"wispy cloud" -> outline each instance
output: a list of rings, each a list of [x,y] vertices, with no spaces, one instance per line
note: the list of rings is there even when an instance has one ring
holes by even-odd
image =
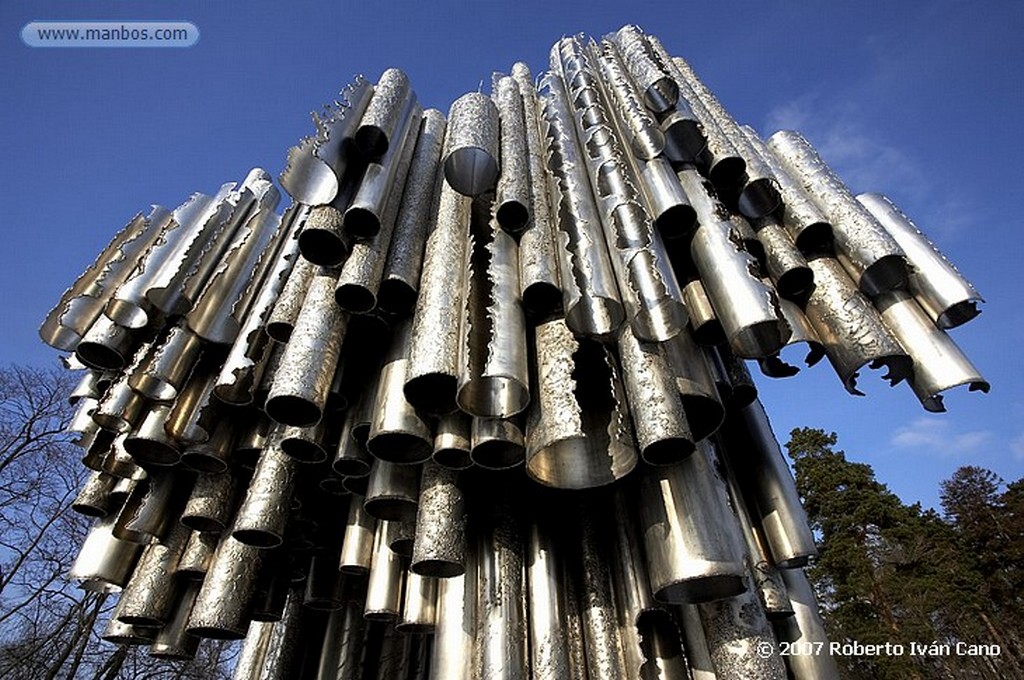
[[[948,420],[921,417],[896,430],[890,438],[890,445],[895,448],[947,457],[960,456],[977,452],[989,443],[993,438],[993,433],[987,430],[978,430],[963,432],[956,432]],[[1021,457],[1024,457],[1024,434],[1020,438]]]
[[[1024,433],[1021,433],[1010,441],[1010,449],[1016,459],[1020,460],[1024,460]]]

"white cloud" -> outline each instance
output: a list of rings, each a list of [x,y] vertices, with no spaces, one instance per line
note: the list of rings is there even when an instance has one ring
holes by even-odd
[[[909,425],[897,429],[890,438],[890,443],[894,448],[911,449],[916,452],[937,454],[941,456],[961,456],[977,452],[992,440],[994,434],[987,430],[978,430],[963,432],[955,432],[949,421],[926,417],[913,420]],[[1024,434],[1020,438],[1021,457],[1024,457]]]
[[[1024,460],[1024,432],[1010,441],[1010,448],[1016,459],[1020,460]]]

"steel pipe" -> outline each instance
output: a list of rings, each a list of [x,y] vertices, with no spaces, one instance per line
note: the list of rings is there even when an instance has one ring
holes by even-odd
[[[772,135],[767,142],[768,147],[826,215],[832,225],[836,256],[861,291],[871,297],[906,286],[908,281],[908,267],[904,252],[900,246],[863,205],[857,201],[843,182],[821,158],[811,144],[797,132],[781,131]]]
[[[471,453],[471,417],[460,411],[442,416],[437,422],[432,457],[433,462],[444,467],[456,470],[470,468],[473,464]]]
[[[225,529],[233,516],[239,481],[233,472],[223,472],[218,474],[210,474],[202,473],[197,475],[187,502],[180,518],[181,524],[195,531],[220,533]]]
[[[361,680],[363,668],[364,640],[366,625],[363,616],[363,606],[361,601],[349,599],[338,609],[332,611],[329,615],[318,666],[317,680]]]
[[[68,573],[69,579],[79,582],[79,587],[90,592],[103,593],[120,592],[129,580],[142,549],[137,543],[119,539],[112,533],[118,515],[112,514],[106,517],[97,519],[90,528],[74,562]]]
[[[665,136],[651,112],[646,108],[641,96],[627,71],[627,66],[612,40],[605,39],[594,43],[593,48],[597,57],[597,64],[609,94],[609,103],[624,126],[623,132],[628,132],[629,149],[636,158],[643,160],[652,160],[663,152],[665,145]],[[640,50],[630,49],[631,55],[647,56]],[[637,46],[639,42],[629,41],[631,47]],[[647,64],[653,64],[649,60],[645,60]]]
[[[188,539],[176,566],[175,573],[182,579],[194,581],[202,581],[209,568],[218,543],[218,534],[211,532],[201,532],[193,530]]]
[[[724,329],[714,310],[706,289],[699,278],[695,278],[687,283],[683,289],[683,299],[689,313],[690,323],[694,338],[702,345],[707,346],[717,345],[727,341]]]
[[[372,466],[373,458],[362,444],[358,442],[352,434],[354,415],[350,409],[344,417],[336,454],[332,464],[333,471],[342,476],[362,477],[369,475]]]
[[[499,175],[499,137],[500,121],[498,109],[491,99],[480,93],[471,92],[460,97],[451,106],[448,116],[448,132],[442,157],[442,161],[445,179],[454,191],[465,196],[476,196],[494,188]]]
[[[438,586],[437,622],[430,668],[430,677],[454,680],[470,680],[474,679],[474,646],[476,626],[476,588],[475,567],[463,575],[440,579]]]
[[[163,659],[182,660],[193,659],[197,653],[200,639],[188,633],[186,626],[200,588],[200,583],[190,583],[185,585],[176,601],[172,617],[159,629],[149,650],[150,656]]]
[[[74,357],[84,365],[95,370],[110,371],[119,371],[127,365],[136,347],[137,336],[131,330],[118,325],[105,315],[99,315],[82,336],[75,349]]]
[[[236,662],[232,680],[251,680],[260,676],[267,654],[274,628],[274,622],[265,622],[253,621],[248,630]]]
[[[525,564],[529,634],[530,668],[534,680],[563,680],[571,677],[571,658],[568,638],[569,630],[565,557],[564,551],[559,550],[557,537],[542,505],[534,511],[526,543]]]
[[[396,139],[401,143],[402,116],[408,101],[414,97],[407,74],[396,68],[389,68],[383,72],[374,89],[373,94],[355,132],[354,138],[355,146],[364,157],[371,160],[381,158],[394,144]]]
[[[180,460],[183,465],[193,470],[213,474],[225,472],[230,466],[235,439],[237,432],[229,420],[224,419],[219,421],[207,441],[195,443],[183,450]]]
[[[709,361],[718,391],[721,399],[727,408],[738,408],[746,406],[757,398],[758,390],[744,360],[736,356],[724,346],[704,348],[704,352]]]
[[[117,538],[145,545],[162,540],[174,524],[172,520],[180,514],[187,497],[186,492],[187,488],[183,482],[185,475],[179,472],[154,469],[134,485],[117,517],[113,533]]]
[[[93,471],[89,475],[71,505],[71,509],[80,514],[96,518],[102,518],[107,516],[113,511],[119,508],[124,498],[114,493],[120,479],[101,471]]]
[[[179,524],[174,526],[163,541],[153,543],[145,547],[130,579],[119,597],[117,619],[132,625],[159,627],[168,623],[172,618],[179,595],[174,573],[190,533],[188,528]]]
[[[297,597],[298,601],[297,605],[303,605],[310,609],[320,611],[332,611],[342,607],[344,594],[342,573],[337,569],[337,555],[329,553],[314,553],[309,561],[309,570],[305,580],[304,591],[293,592]]]
[[[216,373],[213,356],[201,359],[175,401],[164,427],[167,435],[184,446],[204,442],[209,440],[219,419],[221,409],[220,405],[213,397],[213,392],[216,382]]]
[[[383,462],[406,464],[417,464],[429,459],[433,450],[433,433],[430,426],[423,420],[407,399],[404,389],[410,373],[411,325],[410,320],[403,320],[396,328],[378,380],[374,401],[371,424],[366,445],[372,455]]]
[[[458,473],[435,463],[429,462],[423,466],[415,528],[415,536],[411,561],[411,570],[416,574],[446,579],[458,576],[466,571],[466,516],[465,501]]]
[[[621,28],[611,37],[622,51],[624,61],[631,77],[643,95],[644,103],[654,113],[665,113],[674,106],[679,96],[679,85],[664,69],[663,65],[648,45],[640,28],[634,25],[626,25]]]
[[[376,534],[378,521],[364,510],[364,499],[354,494],[350,500],[339,560],[339,570],[347,574],[366,574],[370,571],[374,547],[374,539]]]
[[[716,387],[713,373],[704,354],[697,345],[689,330],[678,334],[669,341],[659,346],[668,368],[675,379],[676,388],[680,395],[684,412],[691,429],[694,442],[704,439],[717,431],[725,417],[725,409]]]
[[[791,377],[800,371],[794,362],[788,362],[783,359],[783,355],[788,347],[799,345],[806,345],[803,361],[808,368],[817,364],[825,355],[825,349],[819,337],[802,310],[796,303],[786,299],[780,299],[780,309],[792,332],[790,339],[778,354],[757,360],[763,374],[774,378]]]
[[[158,631],[154,628],[140,627],[122,623],[112,615],[100,637],[104,641],[122,645],[148,645],[154,642]]]
[[[129,378],[129,384],[136,391],[148,399],[159,402],[173,402],[190,374],[202,350],[202,340],[185,327],[182,322],[171,328],[160,342],[155,343],[137,371],[132,373]]]
[[[517,81],[510,76],[494,73],[491,96],[498,110],[500,125],[500,148],[501,166],[497,184],[495,202],[495,218],[500,228],[510,234],[519,234],[526,228],[530,220],[530,179],[523,102]]]
[[[781,297],[789,300],[804,301],[809,294],[813,285],[813,274],[804,258],[782,226],[774,217],[766,217],[754,223],[757,238],[765,253],[764,269]]]
[[[435,630],[436,622],[436,603],[438,582],[435,578],[428,576],[422,576],[412,571],[406,571],[401,613],[395,627],[399,633],[431,633]]]
[[[583,503],[576,510],[576,527],[580,534],[577,570],[582,631],[588,675],[613,680],[625,680],[629,677],[619,627],[619,613],[616,601],[607,545],[595,521],[596,505]]]
[[[124,446],[133,459],[142,464],[166,466],[174,465],[180,461],[181,451],[177,442],[167,434],[165,427],[171,412],[171,406],[167,404],[156,404],[149,408],[138,427],[129,434],[124,440]]]
[[[398,522],[389,522],[388,525],[387,543],[392,552],[404,558],[411,558],[415,536],[415,521],[400,521]]]
[[[318,271],[319,267],[302,256],[298,256],[294,266],[288,276],[283,288],[275,303],[266,325],[266,331],[271,338],[281,343],[285,343],[289,340],[306,294],[313,277]],[[315,209],[309,211],[302,229],[308,228],[309,221],[313,216]]]
[[[527,428],[527,473],[534,479],[548,486],[575,489],[592,487],[610,483],[625,476],[636,466],[637,458],[630,429],[629,411],[617,364],[607,349],[591,340],[575,338],[564,320],[556,319],[536,327],[534,345],[536,353],[537,397],[528,415]]]
[[[386,522],[378,521],[373,543],[373,556],[370,568],[363,616],[369,621],[384,621],[391,622],[397,619],[401,612],[401,602],[404,579],[404,573],[400,557],[391,551],[386,540]]]
[[[292,457],[284,453],[280,442],[272,442],[261,453],[244,497],[239,506],[234,520],[233,537],[240,542],[259,548],[275,548],[283,542],[288,521],[292,513],[292,503],[297,483],[299,463]]]
[[[303,601],[300,588],[292,588],[288,594],[281,620],[272,624],[273,628],[267,647],[267,651],[259,677],[262,680],[289,680],[300,675],[303,662],[304,645],[303,637],[309,634],[304,616]]]
[[[188,632],[198,637],[230,640],[244,638],[249,627],[252,599],[258,580],[265,554],[261,549],[242,543],[233,537],[233,529],[223,533],[192,610],[187,627]]]
[[[420,470],[418,466],[393,464],[379,459],[374,461],[369,477],[369,483],[364,502],[364,508],[367,513],[379,520],[398,521],[410,521],[415,520],[419,493]]]
[[[515,467],[523,463],[525,459],[525,439],[519,419],[475,418],[471,422],[471,459],[474,464],[483,468],[499,470]]]
[[[793,605],[794,617],[775,624],[777,638],[792,643],[799,649],[817,649],[820,644],[820,652],[816,654],[799,654],[785,657],[790,676],[796,680],[835,680],[841,677],[835,660],[830,651],[830,644],[813,590],[803,569],[788,569],[781,572]]]

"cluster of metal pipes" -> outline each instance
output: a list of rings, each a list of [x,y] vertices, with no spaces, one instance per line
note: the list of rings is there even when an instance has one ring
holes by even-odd
[[[316,120],[316,133],[290,150],[280,181],[292,203],[278,216],[279,192],[263,169],[169,210],[158,206],[130,221],[47,317],[40,335],[82,373],[73,425],[91,475],[73,507],[96,519],[71,574],[84,588],[121,594],[104,639],[149,646],[153,655],[187,659],[202,638],[246,639],[235,677],[568,679],[833,677],[836,669],[827,653],[779,656],[777,641],[825,641],[814,596],[802,569],[816,550],[796,489],[746,367],[751,359],[771,378],[798,372],[781,353],[803,344],[808,365],[826,356],[850,393],[862,368],[885,368],[890,383],[906,382],[928,410],[942,410],[941,393],[957,384],[987,391],[988,385],[945,332],[977,315],[979,295],[892,202],[877,194],[854,196],[798,132],[780,131],[765,140],[733,119],[682,58],[671,58],[656,38],[630,25],[599,40],[565,37],[551,48],[550,68],[536,83],[524,63],[493,77],[491,95],[467,93],[447,113],[422,109],[404,72],[389,68],[374,85],[359,77]]]

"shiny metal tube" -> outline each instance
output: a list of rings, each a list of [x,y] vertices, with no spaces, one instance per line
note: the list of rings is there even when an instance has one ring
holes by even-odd
[[[811,144],[797,132],[781,131],[772,135],[767,142],[768,147],[826,215],[832,224],[836,256],[861,291],[871,297],[906,285],[908,281],[908,266],[902,248],[862,204],[857,201],[843,182],[821,158]]]
[[[405,575],[405,583],[402,602],[401,614],[396,624],[396,630],[401,633],[432,633],[436,625],[436,603],[438,582],[435,578],[428,576],[422,576],[411,571],[407,571]]]
[[[163,659],[184,660],[193,659],[198,649],[200,639],[187,633],[186,626],[200,588],[200,583],[189,583],[182,588],[175,604],[172,616],[159,630],[149,650],[150,656]]]
[[[76,386],[68,396],[68,403],[74,407],[83,399],[99,399],[109,386],[111,381],[110,373],[94,370],[85,370]]]
[[[288,594],[281,620],[272,624],[273,628],[260,675],[260,680],[290,680],[302,675],[304,645],[304,637],[311,632],[306,629],[301,589],[292,588]]]
[[[309,571],[306,577],[304,593],[299,592],[298,597],[301,604],[313,610],[333,610],[341,608],[344,594],[342,573],[336,568],[337,556],[332,553],[314,553],[310,559],[309,566]]]
[[[517,258],[518,247],[511,236],[500,229],[493,219],[478,215],[472,221],[466,251],[464,309],[460,325],[459,366],[457,401],[461,410],[480,418],[508,418],[524,410],[530,399],[525,336],[525,321],[520,301]]]
[[[618,345],[624,385],[630,408],[635,432],[641,455],[646,463],[656,465],[674,464],[694,451],[694,441],[673,375],[656,344],[639,341],[631,328],[625,327],[620,332]]]
[[[759,279],[753,259],[737,245],[738,239],[729,221],[722,219],[724,207],[708,193],[696,171],[683,169],[679,174],[679,178],[697,213],[700,226],[694,234],[690,247],[692,258],[701,276],[701,280],[733,351],[744,358],[758,358],[776,353],[787,341],[791,332],[781,315],[775,290]]]
[[[386,538],[389,548],[395,553],[404,558],[411,558],[415,536],[415,521],[388,522],[388,533]]]
[[[857,195],[857,200],[872,214],[903,250],[910,266],[909,288],[918,302],[928,315],[940,328],[947,329],[958,326],[972,319],[980,313],[977,304],[984,301],[978,292],[959,272],[909,218],[886,197],[876,193],[866,193]]]
[[[704,353],[712,370],[720,397],[727,408],[737,408],[746,406],[757,398],[758,390],[744,360],[731,353],[726,346],[704,348]]]
[[[419,127],[419,132],[408,173],[377,297],[378,307],[390,313],[406,315],[413,310],[419,288],[426,239],[431,213],[436,214],[438,193],[441,180],[438,168],[447,125],[444,115],[436,109],[424,110]]]
[[[251,603],[265,555],[261,549],[244,544],[234,538],[231,531],[226,531],[221,538],[192,610],[187,627],[188,632],[198,637],[220,639],[243,639],[249,627]]]
[[[386,522],[380,521],[377,525],[373,543],[373,556],[369,574],[364,612],[364,617],[371,621],[395,621],[401,613],[401,603],[404,575],[400,557],[391,551],[386,540]]]
[[[348,600],[338,609],[331,612],[325,633],[317,673],[317,680],[361,680],[363,668],[364,638],[366,626],[363,616],[363,607],[361,602]]]
[[[216,380],[216,373],[212,359],[202,359],[176,399],[164,426],[166,434],[183,446],[208,441],[212,434],[218,421],[220,405],[213,397],[213,390]]]
[[[415,536],[411,561],[411,570],[416,574],[446,579],[458,576],[466,571],[466,512],[464,495],[460,485],[458,473],[435,463],[429,462],[423,466],[415,528]]]
[[[594,519],[597,508],[593,504],[577,507],[577,524],[580,535],[579,539],[578,576],[582,629],[588,675],[613,680],[625,680],[629,677],[619,627],[619,614],[614,595],[614,589],[607,544]]]
[[[373,556],[374,540],[377,528],[378,521],[364,510],[364,498],[353,494],[350,501],[339,561],[339,570],[347,574],[365,574],[369,572]]]
[[[616,109],[628,135],[629,148],[636,157],[643,160],[652,160],[663,152],[665,145],[665,137],[655,118],[648,110],[627,71],[627,67],[614,43],[607,39],[595,43],[595,53],[598,57],[597,64],[609,94],[609,104]],[[631,54],[644,56],[641,50],[631,50]],[[638,44],[630,40],[630,46]],[[646,59],[647,64],[653,63]]]
[[[675,379],[676,388],[680,395],[684,412],[691,429],[694,442],[704,439],[717,431],[725,417],[725,410],[715,385],[713,373],[703,353],[697,345],[689,331],[684,331],[660,346],[665,362]]]
[[[776,633],[780,640],[795,643],[799,649],[802,644],[821,645],[821,652],[817,654],[799,654],[785,657],[790,675],[795,680],[836,680],[841,677],[835,660],[829,650],[829,641],[813,590],[803,569],[788,569],[781,572],[793,605],[794,617],[776,624]]]
[[[674,106],[659,116],[660,124],[666,139],[664,157],[675,167],[698,164],[708,153],[708,144],[702,124],[687,101],[683,97],[679,97]]]
[[[786,463],[762,404],[756,400],[748,406],[730,413],[722,432],[725,445],[722,450],[731,470],[735,473],[753,522],[759,524],[768,544],[772,559],[778,567],[785,569],[805,566],[809,558],[817,554],[815,542],[792,475]]]
[[[419,492],[420,470],[418,466],[393,464],[379,459],[374,461],[369,478],[369,483],[363,507],[367,513],[379,520],[398,521],[415,521]]]
[[[423,109],[411,99],[410,106],[401,129],[401,138],[397,139],[379,163],[371,163],[364,174],[360,187],[345,214],[345,227],[350,233],[366,237],[353,243],[351,252],[342,267],[335,292],[335,299],[342,309],[356,314],[372,311],[377,306],[377,295],[384,271],[398,213],[402,202],[404,186],[414,151]]]
[[[564,552],[558,549],[552,522],[547,519],[543,510],[537,509],[529,526],[525,557],[529,634],[530,668],[534,680],[563,680],[571,677],[572,660],[570,655],[568,635],[569,631],[565,557]]]
[[[155,641],[158,629],[125,624],[119,621],[112,615],[100,637],[103,641],[121,645],[148,645]]]
[[[830,252],[833,244],[832,226],[825,215],[811,199],[800,183],[795,180],[761,138],[753,129],[747,126],[740,127],[755,153],[770,169],[777,183],[782,203],[778,216],[789,235],[800,250],[807,254],[817,254]]]
[[[562,78],[554,73],[546,73],[541,80],[543,115],[548,147],[547,168],[552,178],[550,191],[552,214],[555,226],[553,238],[559,268],[566,322],[575,333],[589,337],[610,338],[625,319],[625,315],[607,247],[604,242],[601,221],[577,139],[571,106]]]
[[[199,357],[202,347],[202,342],[199,337],[187,329],[182,322],[171,328],[159,343],[155,343],[137,371],[129,377],[129,383],[133,389],[148,399],[159,402],[172,402],[178,395]]]
[[[489,469],[498,470],[516,467],[525,461],[525,440],[522,428],[518,419],[477,418],[472,419],[471,432],[471,460],[478,466]]]
[[[536,398],[528,414],[527,429],[527,473],[535,480],[550,486],[575,489],[605,485],[623,477],[635,467],[637,460],[630,424],[628,406],[616,363],[607,349],[591,340],[575,338],[564,320],[557,319],[535,327],[535,343],[537,374]]]
[[[338,308],[334,300],[335,276],[324,271],[314,277],[279,365],[265,406],[268,415],[276,421],[285,425],[306,426],[314,424],[320,420],[339,356],[347,322],[347,315]]]
[[[529,165],[527,149],[525,115],[518,82],[511,77],[495,73],[492,88],[492,98],[498,110],[500,123],[500,152],[501,166],[496,190],[495,205],[495,218],[500,228],[510,234],[519,234],[528,226],[531,211]]]
[[[129,433],[144,413],[145,400],[131,389],[127,381],[127,372],[111,385],[106,394],[101,398],[92,414],[93,420],[102,428],[115,433],[122,434]]]
[[[430,672],[430,677],[454,680],[471,680],[476,677],[474,673],[473,651],[476,627],[476,588],[475,567],[467,574],[441,579],[438,585],[437,621]]]
[[[677,619],[680,625],[687,662],[692,680],[717,680],[705,637],[698,606],[693,604],[682,604],[675,608]]]
[[[907,381],[926,410],[933,412],[945,412],[941,393],[961,385],[967,385],[970,391],[989,392],[990,386],[977,369],[945,331],[935,325],[914,297],[904,291],[895,291],[881,296],[875,301],[883,322],[891,331],[913,361],[913,372]]]
[[[352,430],[354,415],[351,409],[345,415],[339,439],[337,450],[332,466],[333,469],[338,475],[360,477],[369,475],[372,465],[373,458],[362,444],[357,441],[352,435]]]
[[[832,258],[820,257],[808,262],[814,274],[815,286],[804,308],[805,315],[824,346],[827,357],[850,394],[861,395],[856,383],[860,370],[866,366],[873,369],[887,369],[883,377],[893,386],[912,374],[912,361],[887,328],[869,301],[856,287],[839,262]]]
[[[455,410],[458,379],[458,348],[464,277],[464,257],[470,214],[470,201],[456,192],[447,182],[442,182],[435,225],[427,238],[420,289],[413,321],[408,374],[404,390],[407,399],[414,408],[431,415],[441,415]]]
[[[331,103],[324,107],[324,112],[315,116],[316,133],[303,139],[288,151],[287,166],[280,176],[281,185],[292,197],[294,201],[313,206],[326,204],[334,199],[344,178],[350,157],[346,143],[352,139],[374,92],[374,87],[361,76],[356,76],[353,82],[345,87]]]
[[[639,625],[641,646],[644,656],[644,663],[640,670],[639,677],[660,680],[691,680],[686,657],[682,649],[680,631],[672,618],[667,611],[657,617],[644,621]]]
[[[174,523],[174,518],[178,516],[185,502],[188,487],[184,482],[185,475],[175,471],[152,469],[145,478],[134,485],[119,514],[113,529],[113,535],[120,539],[147,545],[154,541],[162,540]]]
[[[283,543],[286,527],[291,514],[293,497],[296,489],[298,470],[301,464],[283,452],[279,442],[271,442],[261,453],[251,480],[234,519],[233,537],[242,543],[260,548],[273,548]]]
[[[323,419],[315,425],[305,427],[283,426],[279,425],[272,430],[271,438],[276,439],[279,444],[281,452],[300,463],[321,463],[327,459],[326,442],[328,435],[327,423]]]
[[[519,273],[522,301],[526,313],[542,319],[560,308],[562,299],[561,285],[554,239],[554,229],[549,182],[544,160],[547,153],[544,134],[541,129],[540,106],[532,75],[526,63],[518,62],[513,65],[511,74],[518,84],[524,113],[525,135],[529,174],[530,221],[519,239]]]
[[[677,604],[709,601],[735,595],[743,590],[744,566],[735,535],[738,528],[729,508],[723,483],[714,470],[708,443],[698,443],[696,452],[676,465],[647,468],[642,483],[640,506],[648,573],[655,598],[662,602]]]
[[[234,462],[245,468],[250,468],[254,467],[262,450],[266,447],[271,426],[271,420],[261,413],[257,413],[252,415],[240,428],[239,436],[236,442],[232,456]]]
[[[391,344],[378,380],[370,429],[366,445],[373,456],[383,462],[403,464],[414,464],[429,460],[433,450],[433,433],[430,427],[420,416],[407,399],[404,390],[409,374],[409,360],[412,336],[411,321],[405,320],[399,323],[391,340]]]
[[[311,281],[319,268],[304,257],[299,256],[289,274],[267,322],[266,329],[271,338],[284,344],[289,339]],[[312,218],[313,210],[311,210],[306,219],[305,224]]]
[[[74,357],[83,364],[96,370],[111,371],[121,371],[128,363],[136,346],[136,338],[130,329],[117,325],[108,316],[100,314],[87,329],[76,346]]]
[[[780,296],[787,299],[800,301],[806,299],[813,285],[813,274],[804,258],[782,226],[774,217],[767,217],[755,224],[757,238],[765,251],[765,269]]]
[[[106,435],[110,437],[108,446],[103,454],[98,466],[100,470],[118,478],[139,481],[144,480],[148,474],[136,464],[134,460],[124,447],[124,442],[127,437],[127,433],[112,435],[107,431]]]
[[[634,25],[625,25],[611,36],[621,51],[630,76],[643,95],[644,103],[654,113],[665,113],[675,105],[679,95],[679,84],[663,68],[645,40],[641,29]]]
[[[371,160],[380,158],[397,143],[401,143],[402,116],[407,102],[414,97],[407,74],[396,68],[389,68],[383,72],[357,128],[354,137],[355,146],[363,156]]]
[[[663,342],[681,330],[687,319],[679,287],[660,236],[653,226],[651,218],[637,189],[640,185],[633,165],[624,154],[615,130],[615,121],[609,114],[607,99],[589,54],[577,38],[563,38],[552,49],[552,64],[559,66],[576,111],[574,117],[577,135],[582,142],[581,149],[586,160],[592,189],[600,207],[605,237],[622,300],[626,306],[630,322],[641,339]]]
[[[169,622],[173,615],[179,591],[173,575],[190,533],[188,528],[179,524],[173,527],[163,541],[152,543],[145,547],[129,581],[120,596],[117,617],[125,623],[144,626],[160,626]]]
[[[80,514],[96,518],[101,518],[105,517],[118,508],[124,498],[113,493],[120,479],[101,471],[93,471],[89,475],[71,505],[71,509]]]
[[[816,365],[825,355],[825,349],[812,325],[797,304],[787,299],[780,299],[780,308],[786,321],[792,330],[792,334],[787,344],[778,354],[758,360],[762,373],[767,376],[775,378],[789,377],[799,372],[799,368],[793,362],[789,363],[783,358],[786,348],[798,345],[806,345],[803,361],[808,367]]]
[[[473,651],[475,677],[490,678],[497,680],[527,680],[529,673],[524,565],[524,545],[520,526],[510,507],[500,500],[495,500],[487,517],[482,518],[477,534],[476,557],[476,615]]]
[[[234,426],[229,420],[219,420],[208,441],[193,444],[186,448],[181,455],[181,463],[191,469],[212,474],[222,473],[229,468],[231,455],[234,449],[234,444],[236,433]]]
[[[68,574],[70,579],[78,582],[81,588],[90,592],[105,593],[119,592],[128,583],[142,549],[141,545],[116,538],[112,532],[118,515],[113,514],[97,519],[91,527]]]
[[[687,283],[683,289],[683,298],[690,317],[690,326],[693,332],[694,339],[701,344],[707,346],[716,345],[727,341],[724,329],[714,310],[706,289],[700,279],[698,278]]]
[[[772,627],[767,620],[755,594],[750,589],[736,596],[698,605],[700,617],[709,654],[716,676],[720,680],[747,680],[754,678],[769,680],[785,680],[788,676],[781,656],[774,653],[767,654],[759,653],[762,649],[776,650]],[[744,580],[749,586],[749,577],[744,576]]]
[[[476,196],[494,188],[499,175],[499,137],[500,121],[498,109],[491,99],[480,93],[471,92],[459,97],[452,105],[448,114],[448,132],[442,156],[442,161],[445,179],[454,191],[465,196]]]
[[[352,245],[352,239],[344,230],[344,218],[343,211],[350,201],[357,186],[353,181],[348,181],[341,188],[336,198],[331,204],[312,207],[302,225],[302,229],[299,235],[299,246],[302,257],[313,265],[332,268],[340,267],[349,256]]]
[[[226,528],[234,513],[238,481],[236,475],[230,471],[217,474],[201,474],[197,475],[187,502],[180,518],[181,524],[196,531],[205,532],[221,532]]]
[[[210,532],[201,532],[193,530],[186,543],[175,570],[181,579],[202,581],[209,568],[218,543],[218,534]]]
[[[163,207],[154,205],[148,215],[136,214],[112,239],[97,258],[61,297],[57,305],[50,311],[39,330],[40,337],[48,345],[62,351],[73,351],[81,339],[101,314],[109,298],[133,270],[139,258],[143,256],[171,220],[171,213]]]
[[[434,446],[431,460],[439,465],[456,470],[470,468],[473,464],[471,453],[471,417],[460,411],[442,416],[437,422],[435,431]]]
[[[232,677],[233,680],[252,680],[260,677],[274,628],[274,622],[265,622],[253,621],[249,628],[237,659]]]
[[[148,409],[139,426],[124,439],[124,447],[128,452],[138,463],[143,464],[166,466],[174,465],[179,462],[181,455],[180,447],[176,441],[168,435],[165,427],[171,412],[171,406],[167,404],[155,404]]]

